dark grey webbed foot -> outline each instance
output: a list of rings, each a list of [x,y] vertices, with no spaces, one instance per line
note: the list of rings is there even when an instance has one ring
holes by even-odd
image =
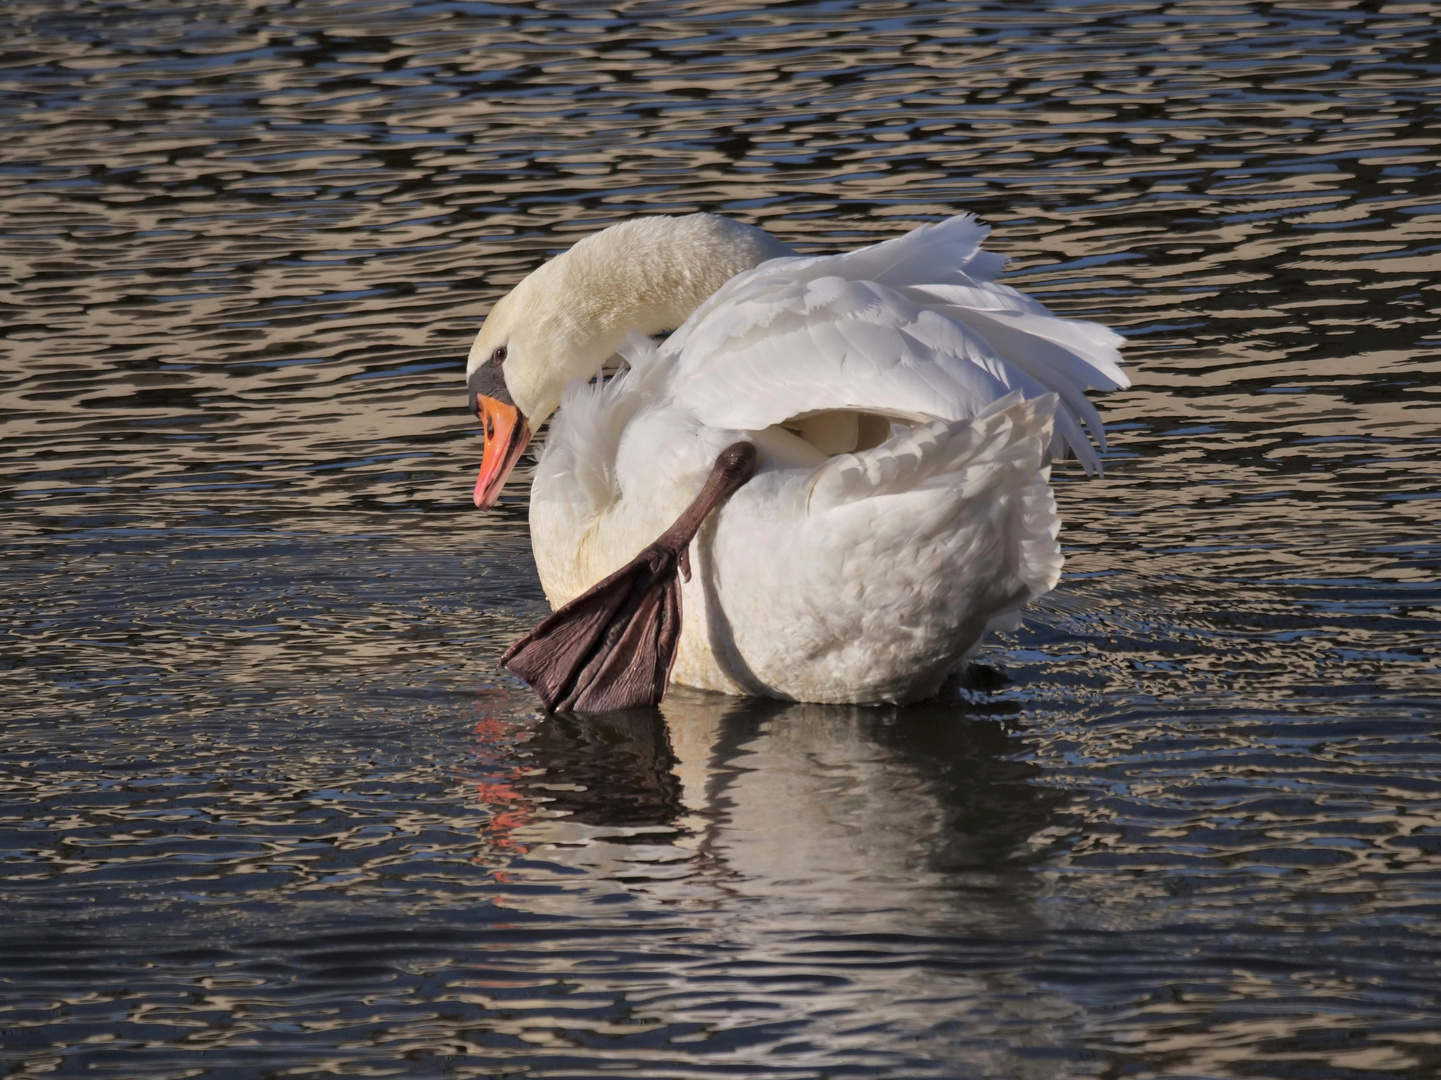
[[[656,705],[663,699],[675,657],[681,629],[680,573],[690,580],[688,546],[707,516],[753,476],[757,452],[751,443],[739,442],[722,451],[700,494],[669,529],[625,566],[550,615],[502,656],[501,664],[530,684],[550,711],[597,712]]]

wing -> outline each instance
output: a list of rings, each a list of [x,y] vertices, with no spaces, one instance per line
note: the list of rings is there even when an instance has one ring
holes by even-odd
[[[1052,392],[1060,398],[1051,450],[1059,455],[1069,447],[1090,471],[1099,470],[1099,458],[1084,427],[1104,450],[1104,429],[1084,390],[1110,390],[1130,385],[1119,366],[1118,335],[1096,324],[1058,318],[1035,300],[994,280],[1005,260],[979,247],[989,230],[967,215],[917,229],[901,237],[842,255],[772,260],[727,282],[661,347],[662,356],[671,362],[671,399],[717,426],[756,430],[796,417],[834,409],[864,410],[915,420],[968,418],[1016,390],[1029,398]]]
[[[967,593],[966,603],[953,608],[977,613],[993,626],[1056,585],[1064,561],[1057,538],[1060,525],[1045,459],[1057,397],[1050,395],[1024,400],[1014,393],[968,421],[937,420],[917,427],[873,449],[832,457],[813,479],[807,502],[808,517],[828,517],[831,532],[844,533],[850,520],[857,550],[868,542],[883,542],[886,530],[932,529],[939,513],[950,525],[934,534],[946,538],[940,545],[909,536],[900,547],[908,552],[946,548],[952,560],[932,577],[936,588],[960,588]]]

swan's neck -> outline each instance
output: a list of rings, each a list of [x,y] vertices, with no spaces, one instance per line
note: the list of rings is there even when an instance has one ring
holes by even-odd
[[[513,325],[513,334],[526,339],[520,351],[526,365],[507,372],[516,401],[536,428],[557,407],[562,389],[575,378],[589,378],[613,355],[628,333],[656,334],[679,327],[701,303],[734,275],[774,258],[795,253],[761,230],[712,215],[698,214],[675,218],[641,218],[614,226],[583,240],[530,275],[494,311]]]

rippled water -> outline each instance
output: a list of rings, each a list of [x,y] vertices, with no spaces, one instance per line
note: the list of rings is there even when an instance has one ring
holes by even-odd
[[[0,402],[4,559],[0,566],[0,1065],[9,1077],[375,1075],[509,1077],[1425,1077],[1441,1074],[1441,133],[1441,21],[1433,3],[1274,2],[566,3],[334,0],[271,4],[8,1],[0,15]],[[1103,402],[1116,442],[1103,480],[1056,469],[1069,573],[1017,634],[995,641],[964,699],[903,710],[775,705],[677,693],[658,714],[549,719],[494,660],[544,609],[530,559],[522,483],[489,515],[468,504],[480,443],[462,406],[461,359],[487,306],[548,253],[636,212],[700,209],[759,223],[806,251],[845,248],[962,209],[982,215],[1020,285],[1061,309],[1125,331],[1134,387]]]

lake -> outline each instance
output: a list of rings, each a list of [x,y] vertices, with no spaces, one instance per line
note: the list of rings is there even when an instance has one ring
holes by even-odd
[[[769,1078],[1422,1078],[1441,1073],[1441,9],[1427,2],[733,2],[507,3],[431,0],[8,2],[0,17],[0,956],[0,1072],[9,1077],[235,1078],[296,1076]],[[991,639],[967,690],[912,708],[788,705],[675,691],[659,712],[550,717],[496,658],[547,610],[529,552],[526,467],[489,513],[471,506],[481,434],[464,407],[463,357],[488,307],[543,259],[615,220],[700,209],[760,225],[805,252],[843,250],[966,210],[991,224],[1011,285],[1126,334],[1131,388],[1098,401],[1113,440],[1102,478],[1055,467],[1067,572],[1017,632]]]

